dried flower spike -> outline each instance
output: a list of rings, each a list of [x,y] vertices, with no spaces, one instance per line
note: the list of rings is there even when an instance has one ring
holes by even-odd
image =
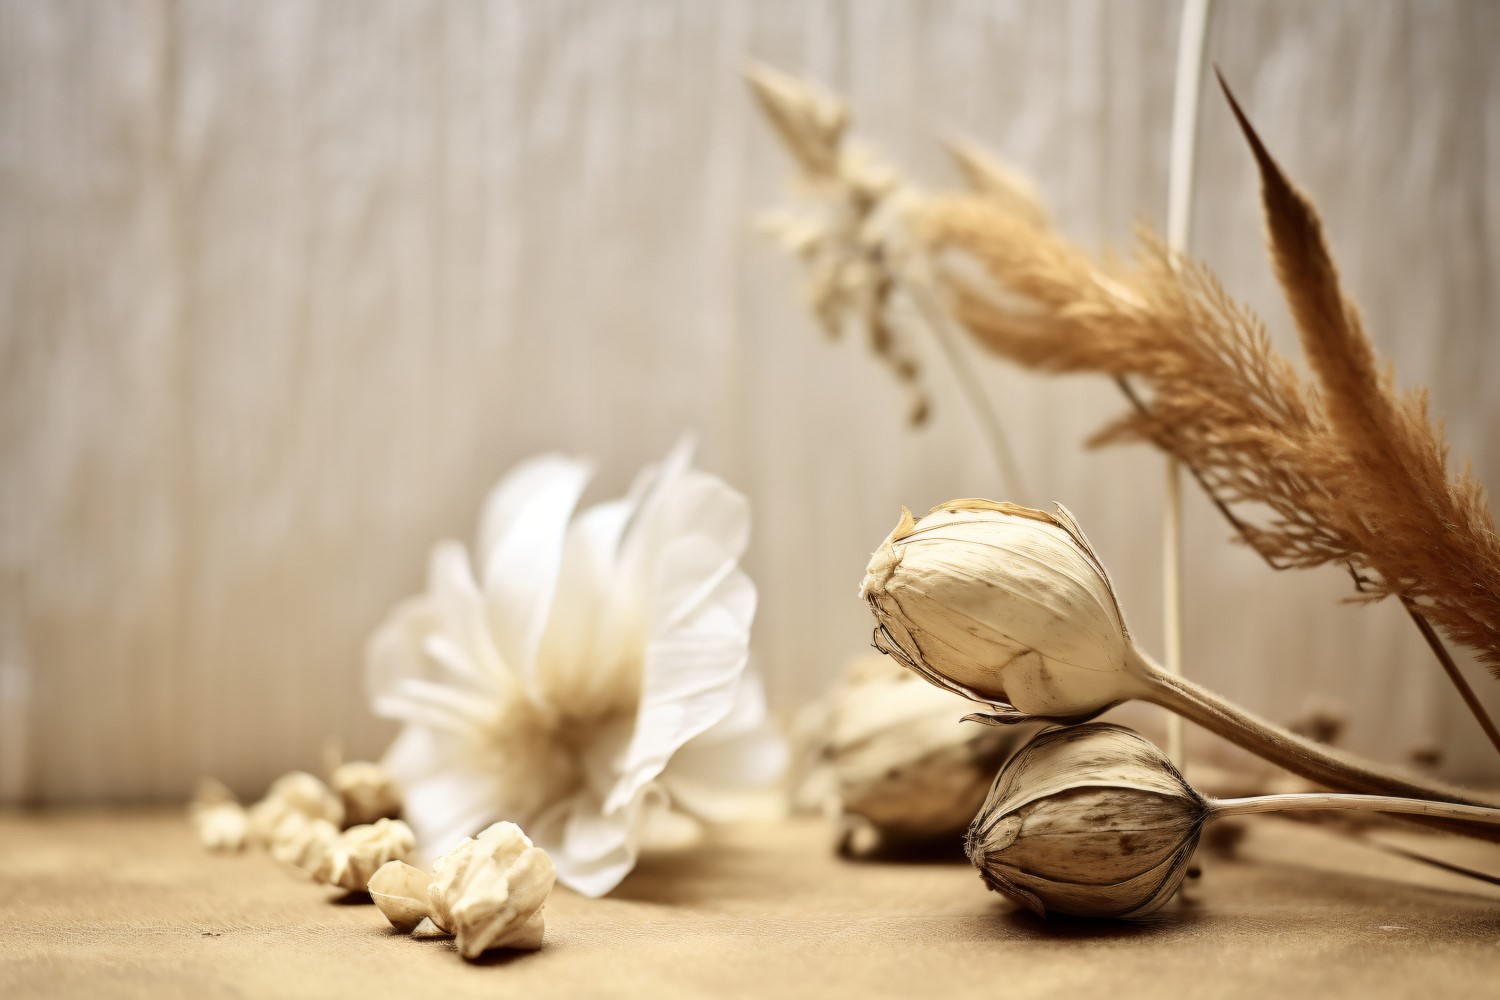
[[[1500,809],[1379,796],[1323,794],[1270,795],[1215,801],[1194,790],[1159,749],[1135,732],[1120,726],[1094,723],[1049,730],[1035,737],[1002,768],[966,839],[966,852],[989,886],[1040,915],[1059,914],[1086,917],[1134,918],[1152,913],[1168,902],[1180,887],[1205,824],[1221,818],[1264,812],[1315,810],[1354,810],[1446,818],[1500,829]]]
[[[1406,775],[1314,743],[1256,717],[1157,665],[1133,643],[1107,572],[1070,513],[1059,505],[1054,514],[987,500],[958,500],[942,505],[918,522],[903,508],[900,523],[870,560],[861,590],[877,621],[875,645],[934,683],[993,709],[976,717],[994,724],[1037,719],[1081,722],[1127,699],[1140,699],[1159,704],[1304,777],[1345,790],[1484,805],[1460,789]],[[1500,839],[1490,826],[1444,822],[1439,825],[1491,839]]]

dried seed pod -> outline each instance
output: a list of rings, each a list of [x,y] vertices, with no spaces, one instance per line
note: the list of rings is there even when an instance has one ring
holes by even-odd
[[[1212,806],[1187,783],[1159,749],[1129,729],[1107,724],[1090,724],[1049,730],[1036,737],[1004,766],[968,833],[965,850],[989,886],[1040,915],[1058,913],[1088,917],[1139,917],[1162,907],[1180,887]]]
[[[542,945],[545,922],[542,908],[556,878],[552,861],[545,852],[535,847],[517,825],[507,822],[495,823],[474,838],[467,838],[437,861],[429,891],[434,923],[455,935],[458,949],[467,960],[476,958],[485,951],[495,948],[536,949]]]
[[[430,874],[403,861],[393,860],[381,866],[368,881],[368,890],[374,903],[397,931],[410,934],[425,920],[430,920],[433,914],[428,889],[431,879]]]
[[[874,645],[933,683],[993,709],[973,717],[996,724],[1028,720],[1082,722],[1125,700],[1139,698],[1167,708],[1302,777],[1335,788],[1387,796],[1460,803],[1482,809],[1494,806],[1461,788],[1420,778],[1323,746],[1255,716],[1154,663],[1132,640],[1107,572],[1069,512],[1058,504],[1053,513],[987,500],[953,500],[916,522],[904,507],[899,524],[871,558],[861,589],[877,620]],[[1469,835],[1500,841],[1500,832],[1487,822],[1433,814],[1422,822]]]
[[[272,856],[282,862],[312,873],[322,864],[326,852],[339,836],[339,828],[329,820],[321,817],[310,817],[303,813],[293,811],[285,814],[270,835],[269,846]]]
[[[327,846],[320,861],[310,872],[315,880],[337,886],[349,892],[365,891],[373,875],[386,863],[406,859],[415,848],[415,836],[407,824],[400,820],[380,819],[373,823],[351,827]]]
[[[1007,503],[960,499],[944,504],[917,523],[903,507],[901,521],[870,561],[861,589],[878,622],[876,645],[937,685],[977,701],[1038,718],[1085,719],[1142,690],[1132,677],[1132,644],[1108,574],[1068,512],[1059,506],[1055,515]]]
[[[206,849],[216,852],[233,852],[242,850],[246,845],[249,833],[249,816],[228,787],[214,778],[202,778],[198,783],[194,797],[189,806],[189,817],[201,843]]]
[[[884,657],[869,656],[851,664],[834,690],[824,750],[832,770],[841,811],[868,822],[884,839],[926,840],[963,831],[982,804],[996,769],[1024,735],[1015,731],[959,721],[970,706],[963,698],[939,689]]]
[[[1001,770],[966,839],[966,851],[989,887],[1043,915],[1057,913],[1088,917],[1140,917],[1163,906],[1180,887],[1205,824],[1214,819],[1269,812],[1316,811],[1377,812],[1461,821],[1473,827],[1500,830],[1500,808],[1386,796],[1322,793],[1254,796],[1214,801],[1192,788],[1159,749],[1135,732],[1121,726],[1093,723],[1044,731],[1020,750]]]
[[[292,771],[275,780],[263,798],[249,809],[252,838],[263,844],[271,844],[276,830],[287,816],[295,813],[309,818],[326,820],[338,828],[343,823],[344,809],[339,797],[314,775],[300,771]]]
[[[359,761],[344,763],[333,769],[329,779],[332,789],[340,797],[344,810],[344,824],[352,827],[400,817],[403,805],[399,788],[388,772],[380,765],[370,762]]]

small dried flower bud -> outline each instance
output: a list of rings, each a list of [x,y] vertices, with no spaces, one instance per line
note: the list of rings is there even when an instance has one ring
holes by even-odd
[[[324,854],[339,836],[338,827],[328,820],[320,817],[313,818],[296,811],[285,814],[270,835],[269,845],[272,856],[282,862],[311,873],[323,862]]]
[[[1138,917],[1164,906],[1180,886],[1210,810],[1209,804],[1186,782],[1158,748],[1131,730],[1108,724],[1090,724],[1049,730],[1034,738],[1003,767],[965,842],[968,856],[991,888],[1043,915],[1058,913],[1087,917]]]
[[[433,913],[428,891],[432,875],[402,861],[392,860],[380,867],[369,880],[368,887],[372,900],[395,929],[402,933],[411,933],[425,920],[430,920]]]
[[[216,779],[202,778],[199,782],[189,809],[189,816],[201,843],[208,850],[218,852],[240,851],[245,847],[249,833],[249,816],[226,785]]]
[[[1039,718],[1083,720],[1138,692],[1130,672],[1132,645],[1108,575],[1069,513],[1059,505],[1056,514],[985,500],[954,500],[916,522],[903,508],[901,522],[871,559],[861,590],[877,620],[876,645],[936,684],[978,701]]]
[[[429,891],[436,924],[455,935],[457,947],[464,958],[473,959],[492,948],[534,949],[541,947],[544,930],[543,906],[556,878],[552,861],[544,851],[536,848],[515,823],[502,822],[494,824],[474,838],[464,840],[437,861]]]
[[[272,844],[276,829],[288,815],[295,813],[310,818],[326,820],[337,827],[342,825],[344,814],[343,806],[338,796],[316,777],[305,772],[295,771],[281,776],[271,786],[263,799],[249,809],[252,836],[261,843]]]
[[[349,826],[371,824],[380,819],[400,817],[402,810],[402,796],[394,780],[382,766],[369,762],[348,762],[335,768],[330,777],[330,784],[341,800],[345,812],[344,823]]]
[[[400,820],[380,819],[374,823],[352,827],[341,834],[327,847],[320,862],[311,872],[315,880],[337,886],[349,892],[365,891],[374,873],[388,862],[405,859],[415,849],[415,836],[407,824]]]
[[[924,840],[965,830],[982,803],[996,769],[1018,742],[1019,732],[957,721],[968,711],[968,703],[957,695],[938,689],[885,657],[872,656],[853,663],[835,689],[824,750],[831,765],[842,810],[871,824],[882,836],[902,840]]]

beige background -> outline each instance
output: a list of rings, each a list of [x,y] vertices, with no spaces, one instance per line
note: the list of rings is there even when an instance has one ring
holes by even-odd
[[[441,536],[469,537],[484,489],[515,459],[552,447],[597,455],[603,496],[690,427],[700,434],[702,463],[751,495],[758,523],[748,566],[762,588],[756,655],[783,709],[817,693],[841,658],[864,647],[870,622],[853,595],[867,555],[894,522],[896,509],[999,490],[977,434],[934,359],[935,421],[921,433],[902,426],[903,397],[857,343],[827,344],[799,306],[794,268],[744,223],[780,198],[787,165],[736,76],[747,56],[810,71],[850,96],[862,132],[931,184],[951,182],[933,136],[968,132],[1037,177],[1064,228],[1087,242],[1126,239],[1135,220],[1162,225],[1178,3],[1008,2],[232,3],[35,3],[0,1],[0,801],[61,801],[181,795],[196,774],[217,773],[249,793],[284,768],[313,765],[325,735],[375,753],[389,731],[367,715],[359,683],[362,640],[392,602],[421,585],[426,548]],[[1500,10],[1484,2],[1230,2],[1216,5],[1209,46],[1276,153],[1321,203],[1352,289],[1403,380],[1428,382],[1455,447],[1500,488],[1500,305],[1492,283],[1500,234]],[[1348,705],[1353,746],[1397,760],[1416,744],[1439,740],[1453,775],[1496,778],[1495,762],[1398,609],[1340,607],[1347,580],[1338,571],[1278,576],[1233,546],[1210,507],[1190,494],[1186,655],[1191,673],[1262,712],[1285,719],[1316,693]],[[1120,405],[1112,387],[1091,380],[1042,381],[978,359],[1040,501],[1059,498],[1075,509],[1113,569],[1141,638],[1159,651],[1159,464],[1147,450],[1086,454],[1078,443]],[[1251,164],[1216,93],[1205,91],[1194,248],[1293,345],[1262,254]],[[1471,670],[1492,705],[1500,685]]]

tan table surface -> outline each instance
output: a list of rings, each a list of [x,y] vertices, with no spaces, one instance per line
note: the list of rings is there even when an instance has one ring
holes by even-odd
[[[1480,997],[1500,994],[1500,894],[1494,887],[1442,873],[1303,825],[1270,818],[1255,822],[1235,861],[1209,858],[1188,899],[1146,925],[1043,922],[987,892],[967,864],[847,862],[832,856],[829,824],[813,820],[719,830],[698,847],[650,856],[610,898],[593,901],[559,889],[548,903],[547,945],[542,951],[464,963],[446,940],[414,940],[392,933],[374,906],[335,903],[330,893],[260,854],[213,856],[200,851],[180,813],[60,812],[36,815],[0,814],[0,997],[59,996],[245,997],[386,996],[976,996],[1345,996]],[[1465,863],[1496,867],[1500,848],[1452,841]]]

